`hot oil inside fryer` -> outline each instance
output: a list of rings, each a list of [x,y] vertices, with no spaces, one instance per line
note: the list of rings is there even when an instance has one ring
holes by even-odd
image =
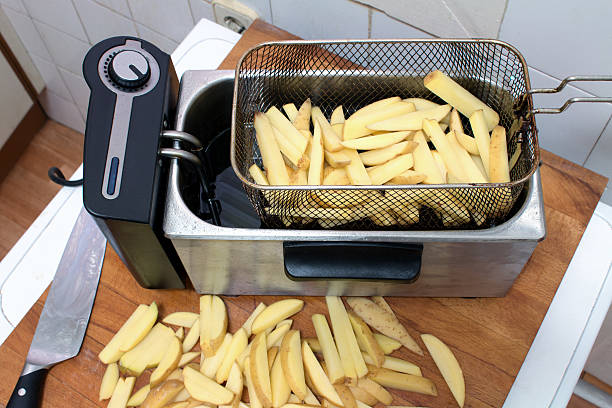
[[[231,167],[230,158],[231,137],[230,133],[234,84],[234,78],[227,77],[218,79],[202,88],[198,94],[190,101],[183,120],[183,130],[199,138],[205,148],[196,152],[202,161],[210,178],[209,183],[219,204],[218,209],[222,226],[233,228],[265,228],[250,202],[241,182]],[[197,173],[190,164],[180,163],[180,187],[182,198],[191,211],[205,221],[212,224]],[[335,104],[343,103],[337,97],[329,100],[329,88],[323,87],[312,95],[298,95],[289,87],[285,89],[290,96],[285,95],[274,98],[277,106],[290,102],[301,103],[300,100],[310,96],[315,104],[322,99],[328,103],[321,105],[327,116]],[[424,206],[420,211],[423,222],[411,229],[431,230],[438,220],[436,214]],[[510,127],[509,113],[512,112],[512,97],[502,91],[499,95],[504,95],[495,102],[501,112],[504,112],[506,126]],[[512,218],[525,202],[529,187],[527,183],[506,219]],[[348,106],[345,113],[347,117],[360,106]],[[439,103],[444,103],[431,94],[427,98]],[[463,117],[464,128],[469,130],[469,123]],[[363,95],[362,104],[369,103],[367,95]],[[351,229],[351,225],[347,224],[343,229]],[[261,111],[270,106],[260,106]],[[449,229],[440,225],[438,229]],[[490,224],[479,228],[495,226]],[[518,166],[525,165],[519,160]],[[372,229],[382,229],[374,225]],[[246,125],[252,126],[252,121]],[[474,229],[473,225],[467,229]]]

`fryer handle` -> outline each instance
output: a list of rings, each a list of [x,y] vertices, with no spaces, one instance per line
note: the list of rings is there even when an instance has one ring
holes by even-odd
[[[573,103],[612,103],[612,97],[575,97],[568,99],[560,108],[534,108],[529,111],[529,115],[540,114],[555,114],[563,112]],[[532,89],[527,91],[525,96],[536,94],[548,94],[557,93],[564,89],[570,82],[612,81],[612,76],[607,76],[571,76],[566,78],[555,88],[548,88]]]
[[[353,242],[297,241],[297,242],[283,242],[285,272],[291,280],[333,280],[388,281],[400,283],[414,283],[420,275],[423,245],[412,243],[383,243]]]

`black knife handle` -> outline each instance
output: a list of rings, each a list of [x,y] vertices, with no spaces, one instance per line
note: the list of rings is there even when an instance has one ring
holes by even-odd
[[[40,406],[42,398],[43,385],[49,369],[47,368],[42,368],[20,376],[6,407],[7,408],[37,408]]]

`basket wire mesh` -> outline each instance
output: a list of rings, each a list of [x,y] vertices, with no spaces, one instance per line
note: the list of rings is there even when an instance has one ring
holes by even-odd
[[[248,197],[265,226],[272,228],[316,229],[323,228],[361,230],[412,230],[481,229],[498,225],[507,219],[539,162],[539,152],[534,118],[526,115],[532,104],[520,103],[529,87],[525,61],[515,49],[502,42],[491,40],[364,40],[323,42],[303,41],[267,43],[257,46],[245,54],[238,65],[235,82],[232,127],[231,161],[235,172],[242,182]],[[311,98],[313,106],[319,106],[328,118],[335,107],[341,104],[347,117],[360,108],[374,101],[392,96],[425,98],[438,103],[445,103],[423,86],[423,78],[432,70],[440,70],[448,75],[500,114],[500,125],[507,129],[507,151],[510,158],[520,144],[521,152],[518,161],[511,171],[509,183],[390,186],[263,186],[255,184],[248,171],[253,162],[263,168],[252,123],[254,114],[288,103],[300,104],[307,98]],[[462,116],[465,133],[472,135],[468,120]]]

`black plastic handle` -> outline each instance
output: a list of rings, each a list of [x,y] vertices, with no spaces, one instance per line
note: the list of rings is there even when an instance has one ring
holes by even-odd
[[[311,242],[303,241],[299,242],[283,242],[285,272],[288,277],[294,280],[327,280],[334,279],[376,281],[395,281],[399,283],[412,283],[419,277],[421,266],[422,244],[400,243],[335,242],[323,242],[319,241]]]
[[[35,408],[39,407],[42,399],[42,394],[44,382],[49,370],[47,368],[43,368],[24,375],[20,376],[11,396],[9,400],[6,408]]]

